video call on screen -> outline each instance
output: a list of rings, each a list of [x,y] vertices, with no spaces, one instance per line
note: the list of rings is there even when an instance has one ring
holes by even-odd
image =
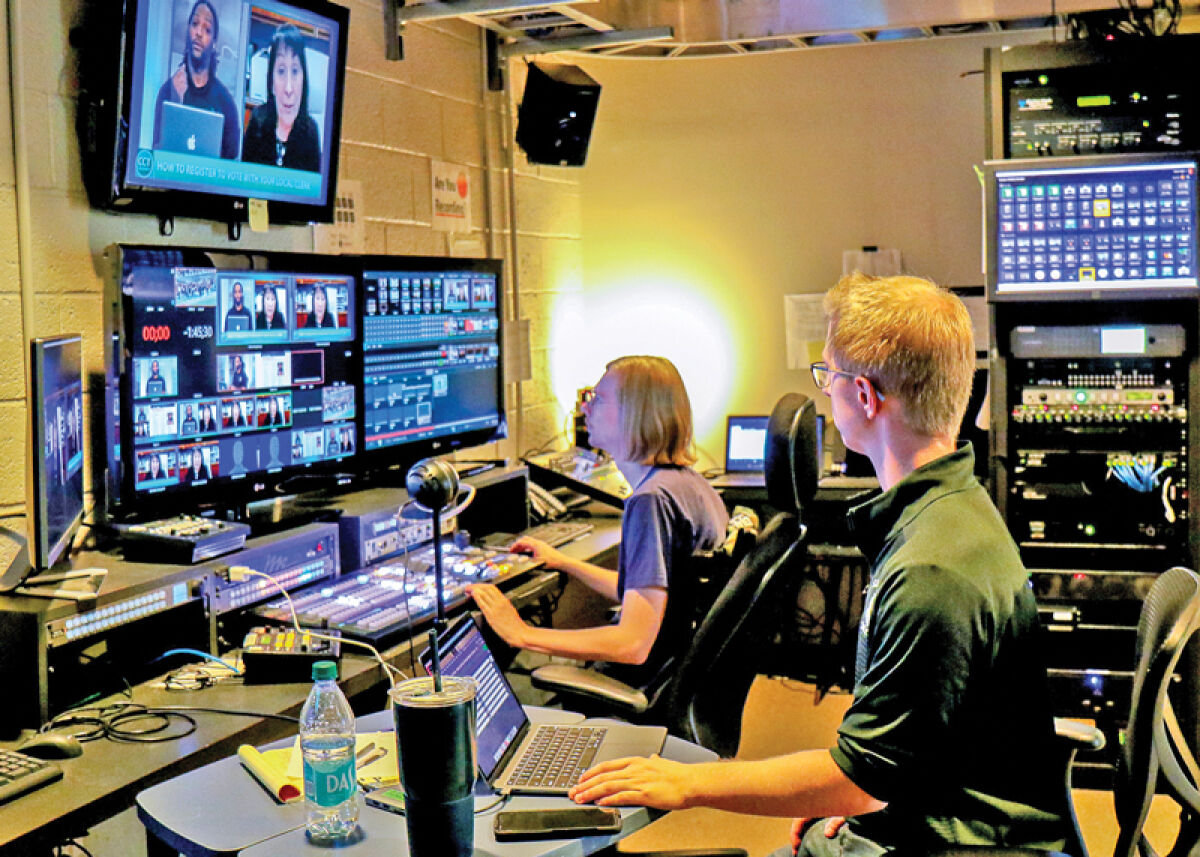
[[[418,440],[498,426],[500,418],[499,362],[500,354],[496,275],[489,272],[455,271],[426,272],[366,271],[363,276],[364,444],[368,449],[378,449]]]
[[[252,475],[349,457],[355,450],[355,390],[349,373],[355,334],[353,277],[255,271],[245,272],[143,263],[136,253],[126,253],[125,286],[132,293],[131,394],[136,489],[139,493],[246,478]]]
[[[217,193],[302,203],[322,203],[327,192],[331,139],[337,105],[340,22],[279,0],[140,0],[137,10],[126,181],[136,185]]]

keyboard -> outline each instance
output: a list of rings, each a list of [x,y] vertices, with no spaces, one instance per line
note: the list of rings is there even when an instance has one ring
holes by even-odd
[[[554,521],[537,525],[524,531],[520,536],[535,538],[545,542],[554,547],[570,542],[592,531],[594,527],[592,523],[581,521]]]
[[[63,772],[59,766],[53,763],[36,759],[13,750],[0,749],[0,803],[6,802],[21,795],[62,778]]]
[[[509,780],[509,787],[532,788],[567,788],[574,785],[591,764],[604,737],[606,729],[601,728],[570,726],[539,726],[525,749]]]

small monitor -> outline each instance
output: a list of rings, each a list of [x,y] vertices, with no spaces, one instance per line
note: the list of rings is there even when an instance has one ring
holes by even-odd
[[[989,164],[987,219],[989,297],[995,300],[1018,300],[1194,296],[1200,289],[1197,267],[1197,156],[1184,154],[1047,159]]]
[[[763,472],[765,465],[765,453],[768,419],[766,415],[729,415],[727,419],[725,472]]]
[[[363,261],[363,293],[362,308],[364,449],[377,463],[403,461],[488,442],[505,436],[501,347],[501,271],[499,261],[404,257],[366,257]]]
[[[49,569],[65,554],[82,518],[84,507],[83,474],[83,395],[81,360],[81,336],[72,335],[34,340],[31,344],[31,387],[29,396],[33,445],[32,522],[31,533],[33,548],[31,559],[35,569]]]

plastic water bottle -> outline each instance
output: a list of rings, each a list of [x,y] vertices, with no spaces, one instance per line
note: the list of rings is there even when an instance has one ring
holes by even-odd
[[[307,835],[311,841],[326,844],[347,842],[356,836],[359,813],[359,800],[356,776],[354,716],[349,704],[337,683],[337,664],[332,661],[319,661],[313,664],[312,673],[314,685],[301,711],[299,727],[303,766]]]

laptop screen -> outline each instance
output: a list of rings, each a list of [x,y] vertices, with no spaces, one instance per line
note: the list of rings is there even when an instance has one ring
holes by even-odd
[[[473,678],[476,683],[476,729],[478,760],[483,776],[490,781],[511,745],[518,740],[528,722],[525,712],[495,660],[480,630],[470,616],[466,616],[439,641],[442,675]],[[421,661],[427,671],[431,671],[431,659],[428,649],[421,656]]]
[[[727,421],[726,450],[726,472],[732,473],[743,472],[762,472],[765,468],[765,448],[768,416],[728,416]]]

